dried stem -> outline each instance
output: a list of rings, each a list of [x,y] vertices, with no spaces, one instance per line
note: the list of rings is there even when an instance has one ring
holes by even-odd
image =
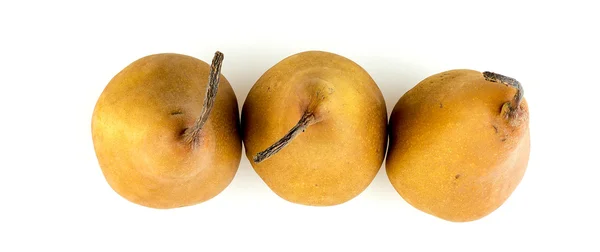
[[[513,78],[509,77],[499,74],[491,72],[486,71],[482,73],[484,77],[487,81],[497,82],[516,88],[517,91],[513,99],[509,104],[510,110],[510,115],[515,116],[520,108],[520,104],[522,100],[524,94],[524,90],[520,82]]]
[[[220,75],[222,63],[224,56],[221,52],[217,51],[214,56],[211,64],[206,93],[202,109],[200,115],[195,122],[193,127],[188,129],[185,134],[185,141],[192,145],[193,148],[198,144],[201,130],[208,119],[213,107],[215,102],[219,84],[220,80]]]
[[[282,138],[266,149],[264,151],[260,152],[253,157],[254,163],[259,163],[267,159],[278,152],[287,145],[300,133],[304,131],[308,126],[314,123],[315,119],[314,115],[310,112],[305,112],[297,124],[285,135]]]

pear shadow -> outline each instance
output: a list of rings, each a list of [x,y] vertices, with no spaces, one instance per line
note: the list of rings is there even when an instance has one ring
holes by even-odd
[[[223,67],[222,74],[227,78],[233,89],[237,99],[239,111],[238,117],[241,119],[243,105],[247,97],[250,90],[257,80],[271,67],[282,59],[287,56],[257,48],[253,50],[246,47],[241,47],[237,48],[224,48],[223,51],[226,55]],[[233,196],[236,198],[241,198],[245,201],[255,202],[256,197],[262,198],[277,197],[268,187],[253,169],[246,155],[245,146],[242,146],[241,158],[238,170],[229,186],[226,190],[232,192],[237,195],[245,195],[243,196]],[[240,135],[243,131],[240,124]]]
[[[418,83],[429,75],[428,69],[407,60],[383,56],[374,55],[363,58],[356,62],[361,65],[372,77],[379,87],[385,100],[388,119],[388,123],[394,107],[398,101],[404,94]],[[374,179],[366,190],[362,194],[371,201],[382,202],[404,202],[401,204],[407,204],[393,187],[387,175],[385,163],[387,158],[387,153],[388,149],[386,148],[386,154],[381,167]],[[388,147],[389,149],[389,138],[388,140]]]

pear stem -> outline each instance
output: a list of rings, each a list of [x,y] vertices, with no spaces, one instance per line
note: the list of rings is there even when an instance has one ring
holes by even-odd
[[[517,113],[520,108],[520,104],[524,95],[524,90],[520,82],[513,78],[509,77],[499,74],[492,72],[486,71],[482,73],[484,77],[487,81],[498,82],[508,86],[514,87],[517,91],[513,99],[509,104],[510,110],[509,115],[515,117]]]
[[[217,51],[214,56],[212,60],[205,97],[202,109],[200,115],[195,122],[193,127],[189,128],[186,132],[184,137],[186,142],[190,144],[194,147],[199,143],[200,132],[207,121],[215,102],[219,84],[220,80],[220,76],[221,68],[224,56],[221,52]]]
[[[315,122],[315,118],[312,112],[307,111],[303,115],[297,124],[285,135],[279,140],[265,150],[258,153],[253,157],[254,163],[259,163],[269,158],[273,155],[277,153],[283,148],[291,142],[299,133],[303,132],[307,127]]]

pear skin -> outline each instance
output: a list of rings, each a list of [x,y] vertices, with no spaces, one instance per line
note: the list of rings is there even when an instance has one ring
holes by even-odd
[[[319,51],[308,51],[289,56],[275,65],[263,74],[251,89],[242,109],[242,124],[246,154],[256,172],[271,189],[282,198],[293,203],[314,206],[329,206],[343,203],[357,196],[372,182],[384,159],[387,137],[386,125],[387,115],[384,99],[377,85],[366,71],[354,62],[344,57],[331,53]]]
[[[194,205],[212,198],[227,187],[236,173],[241,157],[241,138],[239,130],[238,107],[235,94],[225,77],[220,74],[222,54],[217,52],[211,66],[201,60],[185,55],[169,53],[150,55],[137,60],[126,67],[109,82],[97,101],[92,118],[92,134],[94,147],[100,167],[106,180],[113,190],[131,202],[151,208],[166,209]]]
[[[514,79],[494,73],[460,69],[443,72],[426,78],[402,96],[394,108],[390,120],[390,142],[386,164],[386,170],[390,181],[399,194],[410,204],[420,210],[448,221],[461,222],[477,220],[491,213],[503,204],[513,192],[523,178],[528,162],[530,150],[529,115],[527,103],[524,98],[521,85]]]

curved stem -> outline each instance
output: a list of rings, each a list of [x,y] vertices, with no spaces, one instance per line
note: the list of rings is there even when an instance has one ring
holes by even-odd
[[[206,93],[202,109],[200,115],[195,122],[193,127],[187,130],[185,134],[185,140],[194,147],[198,144],[201,130],[208,119],[213,107],[215,102],[219,84],[220,80],[220,75],[222,63],[224,56],[221,52],[217,51],[214,56],[211,64]]]
[[[256,154],[253,158],[255,163],[259,163],[267,159],[278,152],[287,145],[300,133],[304,131],[308,126],[314,123],[315,118],[312,112],[305,112],[297,124],[285,135],[279,140],[269,147],[263,151]]]
[[[520,82],[513,78],[509,77],[499,74],[487,71],[483,72],[484,78],[488,81],[497,82],[513,87],[517,89],[517,91],[513,99],[510,104],[510,111],[511,115],[516,115],[516,112],[520,109],[520,104],[524,95],[524,91],[522,86]]]

